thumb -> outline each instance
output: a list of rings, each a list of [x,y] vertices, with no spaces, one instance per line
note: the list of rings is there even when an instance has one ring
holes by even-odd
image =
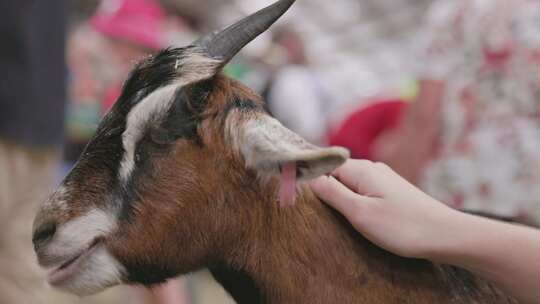
[[[352,191],[333,177],[323,176],[309,182],[310,187],[319,198],[348,218],[361,208],[363,204],[367,203],[371,198],[362,196]]]

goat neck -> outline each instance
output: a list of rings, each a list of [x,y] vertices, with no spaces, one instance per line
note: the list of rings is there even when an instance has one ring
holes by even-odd
[[[296,207],[280,208],[276,196],[278,181],[262,183],[249,174],[234,181],[231,187],[244,190],[230,196],[227,202],[236,206],[229,209],[232,213],[222,215],[231,219],[227,235],[219,247],[225,250],[209,265],[215,277],[232,295],[238,303],[421,303],[511,303],[501,293],[494,291],[491,287],[462,270],[435,265],[425,261],[400,258],[377,248],[361,237],[342,217],[322,203],[305,185],[300,187]]]

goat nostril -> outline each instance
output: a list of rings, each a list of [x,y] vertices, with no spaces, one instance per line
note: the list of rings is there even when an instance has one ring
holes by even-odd
[[[34,248],[38,249],[37,248],[42,246],[52,239],[56,231],[56,223],[54,222],[48,222],[44,224],[43,224],[36,229],[33,236],[32,241],[34,245]]]

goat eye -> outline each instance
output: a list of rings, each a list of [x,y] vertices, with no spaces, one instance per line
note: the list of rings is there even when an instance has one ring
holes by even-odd
[[[167,130],[163,128],[157,128],[151,131],[151,140],[155,143],[160,145],[164,145],[169,143],[174,140],[174,139],[170,132]]]

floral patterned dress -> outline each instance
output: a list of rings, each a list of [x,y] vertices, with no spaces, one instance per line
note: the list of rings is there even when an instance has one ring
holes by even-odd
[[[442,133],[437,154],[427,166],[421,182],[423,189],[437,198],[459,208],[509,217],[517,217],[540,226],[540,0],[442,0],[433,6],[428,19],[430,31],[424,51],[423,68],[421,72],[427,78],[444,80],[446,87],[442,103]]]

